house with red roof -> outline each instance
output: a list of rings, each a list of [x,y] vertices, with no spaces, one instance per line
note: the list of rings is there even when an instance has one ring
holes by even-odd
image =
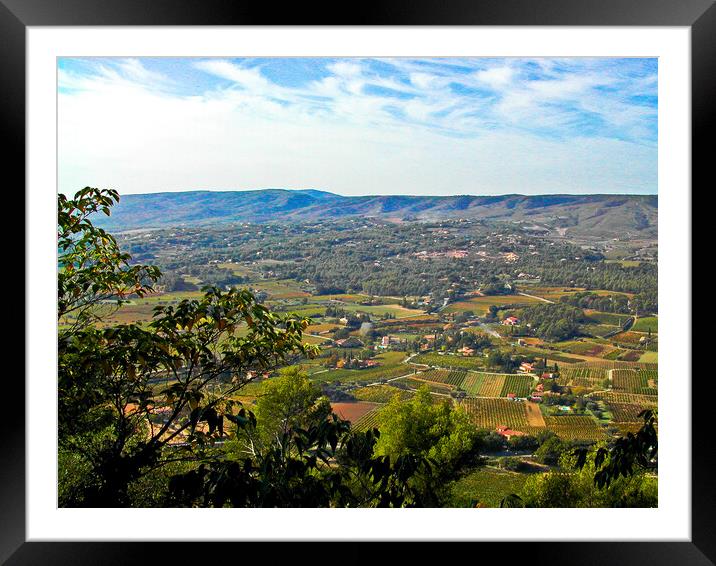
[[[524,432],[513,430],[506,426],[502,425],[497,427],[496,430],[497,433],[503,436],[508,440],[513,436],[524,436],[525,434]]]

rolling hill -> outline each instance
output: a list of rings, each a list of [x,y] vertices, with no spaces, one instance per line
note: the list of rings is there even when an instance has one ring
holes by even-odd
[[[212,225],[235,222],[307,221],[351,217],[371,217],[395,220],[440,220],[466,218],[508,221],[544,227],[572,236],[608,237],[616,235],[653,239],[657,235],[658,197],[654,195],[540,195],[536,196],[514,195],[486,196],[344,196],[317,190],[262,189],[247,191],[196,191],[125,195],[109,217],[97,217],[95,223],[112,231],[194,225]]]

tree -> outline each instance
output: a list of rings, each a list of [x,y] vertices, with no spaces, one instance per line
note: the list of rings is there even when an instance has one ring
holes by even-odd
[[[579,333],[579,325],[586,321],[582,309],[559,303],[541,304],[526,308],[522,312],[523,323],[529,323],[537,335],[548,340],[555,341],[565,340]]]
[[[381,412],[379,418],[381,435],[376,446],[376,454],[395,460],[402,457],[415,456],[434,462],[436,473],[428,477],[415,477],[413,485],[419,485],[422,491],[435,493],[436,499],[435,505],[443,496],[442,487],[463,460],[474,450],[477,437],[476,431],[465,411],[460,408],[455,408],[448,402],[435,404],[427,387],[423,387],[408,401],[401,401],[396,395]]]
[[[524,506],[531,507],[655,507],[657,503],[657,482],[655,478],[641,472],[623,476],[612,480],[609,485],[596,483],[594,478],[600,467],[596,461],[599,451],[606,446],[602,444],[593,449],[589,450],[581,467],[575,472],[577,457],[573,452],[565,452],[560,459],[560,470],[528,478],[520,494]]]
[[[625,436],[618,439],[610,446],[600,446],[593,455],[594,483],[600,487],[607,487],[614,481],[641,473],[655,471],[658,466],[658,437],[656,429],[657,419],[657,411],[649,410],[644,410],[637,415],[643,419],[643,424],[636,433],[629,432]],[[588,461],[588,453],[583,449],[578,449],[574,451],[575,460],[574,464],[577,469],[582,469]]]
[[[508,445],[510,450],[517,451],[533,451],[539,447],[539,442],[535,437],[527,435],[521,436],[517,435],[511,437],[508,441]]]
[[[290,431],[278,442],[265,447],[251,458],[240,460],[215,458],[186,473],[174,476],[171,480],[165,505],[176,506],[231,507],[421,507],[432,503],[434,499],[432,492],[423,488],[423,484],[412,482],[415,476],[429,478],[433,470],[426,459],[407,454],[394,460],[387,456],[375,456],[374,451],[379,432],[375,429],[357,433],[350,430],[350,424],[334,416],[314,424],[307,429],[298,428]],[[249,434],[256,423],[252,418],[238,423],[239,430]]]
[[[571,450],[562,450],[558,460],[559,469],[542,475],[529,477],[520,494],[511,494],[503,500],[501,506],[508,507],[656,507],[658,503],[657,479],[654,473],[657,467],[658,441],[656,430],[656,412],[646,410],[639,414],[645,422],[637,433],[629,433],[612,444],[602,443],[592,447],[581,447]],[[546,447],[552,452],[553,447],[548,438],[539,450]]]
[[[256,430],[259,440],[265,445],[289,436],[290,432],[299,428],[305,429],[326,419],[332,412],[328,398],[322,396],[320,388],[309,381],[307,374],[298,366],[292,366],[281,370],[279,376],[269,379],[259,398],[254,412],[257,422]]]
[[[272,313],[247,291],[207,289],[202,299],[182,300],[175,306],[158,306],[149,325],[123,324],[101,328],[106,302],[115,309],[128,297],[146,295],[160,276],[158,268],[131,264],[131,258],[120,251],[113,237],[93,225],[88,216],[98,211],[109,215],[109,207],[119,199],[117,192],[86,188],[70,199],[61,194],[58,200],[59,284],[58,313],[58,374],[59,446],[63,461],[71,461],[87,473],[65,492],[68,498],[60,505],[129,506],[129,484],[167,463],[198,459],[209,445],[223,434],[223,416],[236,418],[237,407],[230,397],[251,379],[252,372],[263,372],[279,365],[292,355],[314,355],[317,349],[302,344],[301,337],[310,320]],[[236,332],[240,326],[248,331],[241,337]]]
[[[556,465],[561,457],[567,446],[560,438],[555,435],[553,435],[544,440],[538,449],[534,453],[536,460],[544,464],[551,465]]]
[[[159,269],[153,266],[130,265],[131,257],[120,250],[115,238],[101,228],[95,227],[89,219],[91,215],[100,213],[110,215],[110,207],[120,200],[117,191],[85,187],[69,199],[63,194],[58,195],[58,301],[59,341],[63,342],[105,317],[114,309],[118,308],[131,294],[141,297],[154,290],[153,285],[161,276]]]

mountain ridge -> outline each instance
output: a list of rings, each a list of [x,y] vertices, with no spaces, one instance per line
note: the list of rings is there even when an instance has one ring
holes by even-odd
[[[430,221],[460,219],[482,219],[532,223],[574,234],[587,234],[603,237],[619,233],[648,238],[657,237],[658,195],[601,194],[497,195],[452,195],[448,196],[386,195],[345,196],[317,189],[303,189],[297,190],[270,188],[241,191],[220,191],[204,190],[123,195],[110,216],[95,219],[98,225],[110,230],[121,230],[224,224],[235,222],[267,223],[276,221],[297,222],[354,217],[370,217],[394,220],[415,220]]]

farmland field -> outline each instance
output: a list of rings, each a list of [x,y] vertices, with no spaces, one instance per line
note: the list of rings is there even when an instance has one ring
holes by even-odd
[[[379,403],[388,403],[395,395],[399,396],[401,400],[406,400],[411,398],[414,394],[410,391],[386,385],[376,385],[354,389],[351,393],[355,398],[364,401]]]
[[[635,422],[618,422],[613,425],[618,429],[620,435],[625,435],[629,433],[636,433],[641,427],[643,423]]]
[[[550,301],[557,302],[563,296],[567,296],[583,290],[579,288],[570,288],[550,286],[540,286],[528,285],[530,286],[525,286],[520,290],[530,295],[536,296]]]
[[[620,327],[602,324],[589,324],[583,326],[582,329],[584,333],[601,339],[605,339],[609,336],[613,335],[616,331],[620,330]],[[606,356],[609,353],[603,353],[602,357]]]
[[[371,428],[379,428],[379,418],[380,406],[376,406],[376,407],[364,414],[351,424],[354,431],[365,431]]]
[[[266,292],[271,299],[287,299],[309,297],[311,296],[310,292],[304,288],[301,284],[293,280],[258,280],[253,286],[262,291]]]
[[[397,380],[393,383],[401,384],[411,389],[416,390],[426,386],[430,392],[437,393],[443,395],[449,395],[452,389],[450,386],[438,383],[436,383],[420,379],[420,374],[416,374],[415,376],[409,377],[404,377]]]
[[[477,505],[488,507],[499,507],[501,501],[508,495],[520,492],[528,476],[523,474],[489,468],[481,468],[455,481],[451,486],[451,497],[452,505],[456,507],[473,507]]]
[[[623,344],[629,346],[635,346],[639,344],[643,334],[636,332],[631,331],[621,332],[611,337],[610,340],[611,340],[619,344]]]
[[[465,357],[453,355],[442,355],[434,353],[427,353],[415,356],[411,361],[411,363],[435,366],[444,368],[467,369],[474,369],[483,367],[484,363],[482,359],[474,357]]]
[[[320,381],[326,381],[357,382],[364,381],[368,382],[394,378],[412,374],[413,369],[402,363],[397,365],[388,365],[365,369],[335,369],[313,374],[313,379]]]
[[[602,324],[614,327],[622,327],[631,315],[600,312],[587,309],[585,313],[588,317]]]
[[[608,370],[600,367],[594,367],[589,366],[585,367],[566,367],[560,369],[560,374],[572,378],[583,378],[593,380],[602,380],[608,377]]]
[[[341,305],[346,311],[353,312],[361,312],[380,316],[381,315],[389,314],[395,316],[396,319],[402,319],[411,318],[416,315],[421,315],[425,313],[423,311],[405,308],[397,304],[379,305],[366,305],[346,303],[346,304]]]
[[[467,375],[467,371],[461,370],[454,370],[450,372],[450,373],[447,379],[447,383],[453,385],[458,388],[462,388],[465,378]]]
[[[310,334],[319,334],[323,332],[329,332],[334,330],[340,327],[342,325],[335,323],[319,323],[313,324],[307,327],[306,332]]]
[[[629,362],[614,360],[605,360],[601,361],[580,362],[572,367],[589,367],[605,369],[624,369],[628,368],[633,369],[638,369],[657,370],[658,368],[657,363]]]
[[[424,379],[433,382],[446,384],[461,389],[468,371],[462,370],[431,369],[420,373],[416,377],[419,379]]]
[[[381,406],[380,404],[371,402],[349,402],[331,403],[331,407],[334,413],[343,419],[353,422],[358,422],[369,413],[375,410]]]
[[[546,425],[542,412],[538,404],[526,400],[525,405],[528,424],[532,427],[545,427]]]
[[[473,372],[469,372],[466,376],[462,386],[469,395],[477,395],[480,393],[483,383],[485,379],[485,374]]]
[[[617,403],[607,403],[608,409],[612,413],[614,421],[619,423],[632,422],[644,422],[638,416],[639,413],[644,410],[644,407],[635,404]]]
[[[583,363],[585,360],[581,358],[565,355],[560,352],[532,347],[533,348],[523,347],[519,347],[515,350],[521,354],[528,356],[533,356],[541,358],[548,358],[548,363],[553,364],[553,362],[574,364],[579,363]]]
[[[508,374],[484,373],[473,372],[469,372],[466,377],[462,388],[470,395],[484,397],[503,397],[502,392],[506,379],[512,375]]]
[[[537,299],[520,295],[496,295],[490,296],[477,297],[449,304],[443,311],[447,313],[451,313],[471,311],[481,315],[489,311],[490,305],[515,307],[520,306],[527,306],[541,302]]]
[[[656,395],[648,395],[627,393],[615,392],[601,392],[592,394],[593,398],[603,400],[608,403],[619,403],[634,404],[649,408],[653,408],[657,406],[658,400]]]
[[[651,363],[656,364],[658,361],[658,352],[648,351],[644,352],[643,352],[639,360],[641,362]]]
[[[614,369],[612,373],[613,388],[615,392],[643,394],[646,395],[657,395],[657,386],[658,372],[655,370],[629,369]]]
[[[564,416],[545,416],[546,428],[552,431],[562,438],[568,440],[580,440],[593,441],[607,439],[607,432],[599,424],[596,420],[588,416],[566,415]]]
[[[574,386],[592,388],[601,388],[605,380],[608,376],[608,370],[602,368],[590,367],[577,367],[572,366],[560,368],[560,375],[558,379],[558,384],[565,386]]]
[[[553,344],[553,346],[561,351],[574,354],[594,357],[601,356],[604,352],[614,349],[611,346],[590,341],[571,341]]]
[[[632,326],[631,330],[638,332],[648,332],[650,329],[653,334],[658,333],[658,317],[644,317],[642,318],[638,318],[634,325]]]
[[[530,376],[522,375],[516,374],[518,375],[510,375],[506,376],[500,395],[500,396],[505,397],[509,393],[514,393],[517,397],[524,398],[528,397],[535,384],[535,380]]]
[[[524,403],[505,399],[467,398],[459,404],[465,408],[474,424],[479,428],[484,428],[493,430],[499,426],[507,426],[516,430],[523,430],[529,426],[529,424]]]
[[[420,373],[420,379],[424,379],[430,381],[438,383],[446,383],[451,373],[451,370],[437,369],[430,369]]]

